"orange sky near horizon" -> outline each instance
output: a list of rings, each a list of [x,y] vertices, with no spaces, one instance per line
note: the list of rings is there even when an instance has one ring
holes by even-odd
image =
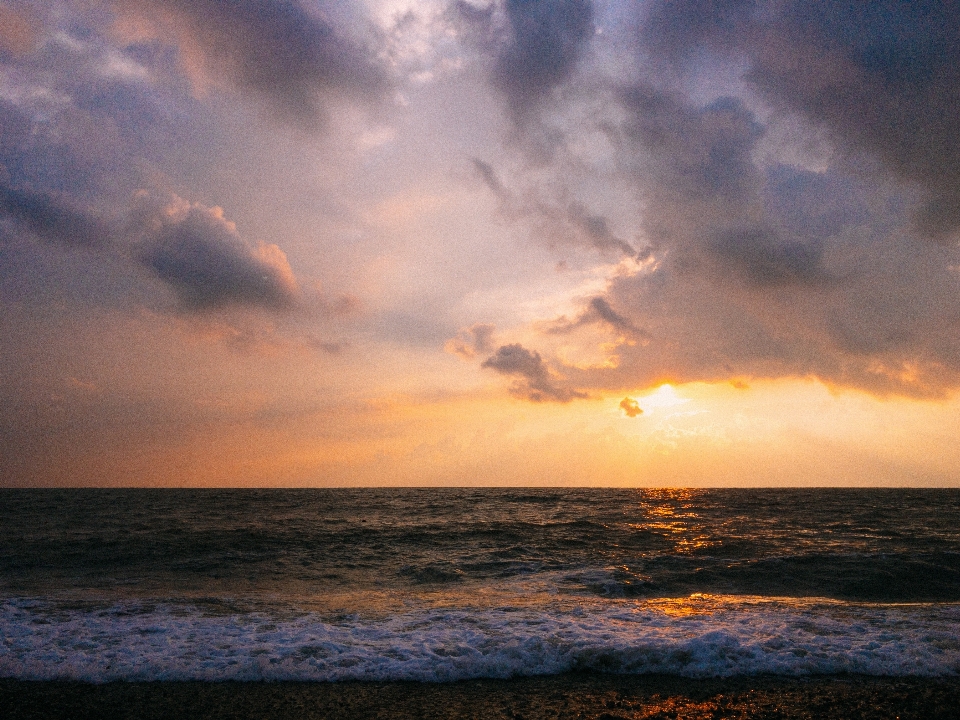
[[[97,444],[85,453],[79,448],[51,448],[50,464],[34,467],[28,485],[191,487],[517,486],[676,487],[879,486],[941,487],[955,485],[960,452],[950,440],[960,419],[960,403],[876,398],[856,391],[832,391],[816,381],[765,381],[746,388],[723,384],[666,385],[629,395],[643,412],[630,418],[620,406],[620,395],[583,400],[574,405],[531,404],[488,390],[442,398],[397,394],[331,408],[284,422],[245,421],[192,428],[182,434],[159,435],[133,446]],[[57,463],[58,451],[73,458],[70,464]]]

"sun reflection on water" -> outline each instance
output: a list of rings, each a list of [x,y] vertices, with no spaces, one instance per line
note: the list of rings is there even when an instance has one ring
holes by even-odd
[[[686,488],[664,488],[660,489],[645,489],[640,492],[639,506],[645,522],[629,524],[631,528],[644,531],[652,531],[669,536],[675,536],[674,546],[676,553],[689,554],[719,545],[722,542],[702,533],[705,523],[694,509],[694,501],[701,495],[702,491]]]
[[[694,593],[688,597],[655,599],[649,599],[637,604],[635,612],[648,612],[652,610],[671,617],[706,616],[714,614],[716,602],[714,596],[702,593]]]

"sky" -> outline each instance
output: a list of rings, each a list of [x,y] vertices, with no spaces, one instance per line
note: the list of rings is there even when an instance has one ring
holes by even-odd
[[[960,6],[939,0],[852,2],[788,0],[16,0],[0,4],[0,486],[296,486],[451,485],[700,486],[855,485],[960,486]]]

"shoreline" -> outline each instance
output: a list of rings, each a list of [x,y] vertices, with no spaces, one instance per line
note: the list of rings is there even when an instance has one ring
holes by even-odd
[[[163,681],[93,684],[71,681],[40,681],[0,679],[0,716],[13,720],[120,718],[174,718],[178,720],[314,718],[372,719],[377,718],[440,720],[459,718],[506,718],[532,720],[564,718],[594,720],[683,718],[689,720],[721,718],[828,718],[945,720],[956,717],[960,703],[960,677],[886,677],[850,675],[796,677],[764,676],[695,679],[660,675],[612,675],[597,673],[571,673],[560,675],[521,677],[507,680],[479,679],[448,683],[388,682],[232,682]]]

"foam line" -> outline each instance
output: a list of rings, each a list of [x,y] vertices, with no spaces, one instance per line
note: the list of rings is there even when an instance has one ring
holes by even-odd
[[[63,609],[43,600],[13,599],[0,604],[0,676],[23,679],[69,679],[97,682],[116,680],[398,680],[445,681],[482,677],[501,678],[589,669],[620,673],[666,673],[689,677],[727,676],[769,673],[791,676],[842,672],[898,676],[943,676],[960,674],[960,605],[860,605],[824,602],[762,601],[728,598],[669,604],[610,599],[571,607],[462,609],[425,608],[382,618],[347,617],[332,621],[313,613],[287,619],[261,612],[213,617],[190,605],[160,604],[148,610],[121,604],[98,609]]]

